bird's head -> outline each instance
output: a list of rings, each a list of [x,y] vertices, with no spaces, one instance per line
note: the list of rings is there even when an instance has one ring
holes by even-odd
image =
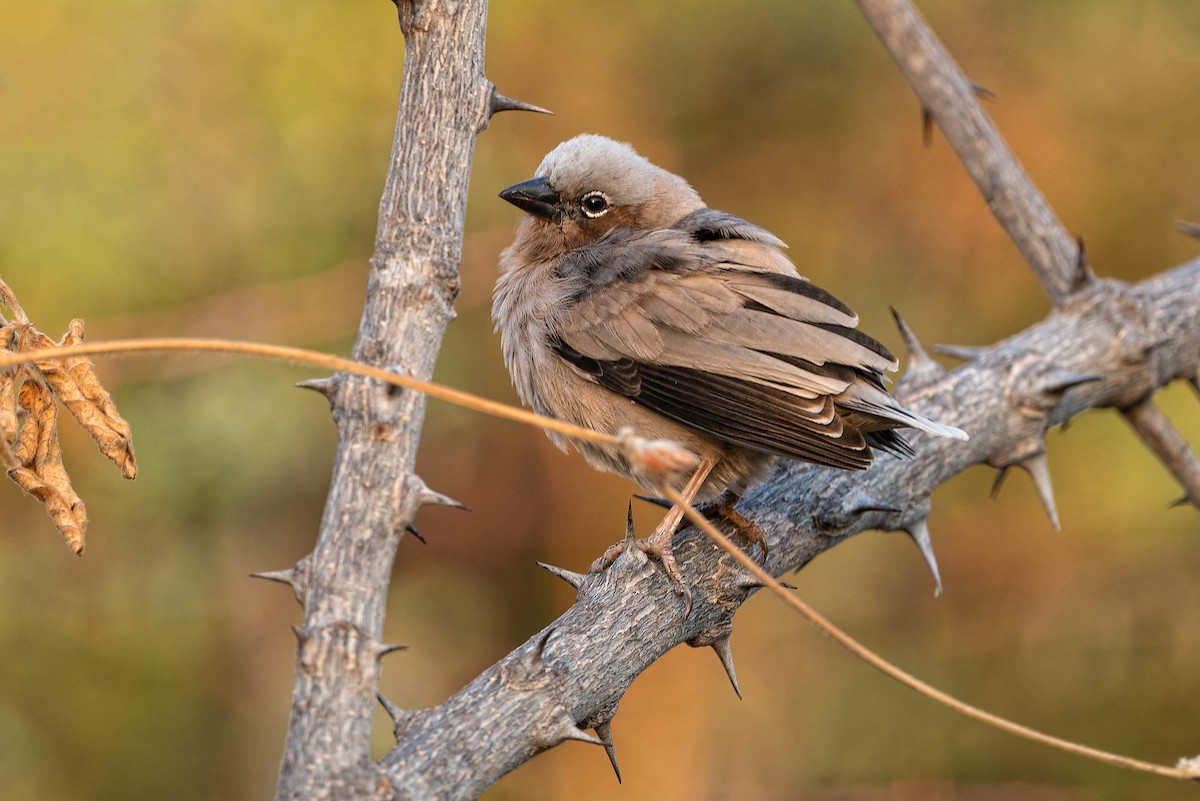
[[[569,249],[595,240],[614,227],[621,226],[638,229],[655,229],[669,226],[686,214],[703,205],[698,196],[684,180],[652,164],[627,144],[596,135],[584,134],[562,143],[547,155],[531,179],[506,188],[499,196],[531,215],[529,224],[536,229],[557,228]]]

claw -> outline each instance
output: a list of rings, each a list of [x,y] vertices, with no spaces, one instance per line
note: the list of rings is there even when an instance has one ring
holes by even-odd
[[[669,538],[663,545],[655,541],[654,535],[645,540],[636,542],[636,546],[646,555],[659,561],[675,594],[682,597],[685,605],[683,619],[688,619],[693,607],[693,594],[690,587],[686,584],[672,552]]]

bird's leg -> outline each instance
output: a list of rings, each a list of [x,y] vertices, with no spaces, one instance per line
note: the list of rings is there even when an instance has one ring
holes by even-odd
[[[691,592],[684,582],[672,552],[672,539],[684,516],[684,508],[674,504],[649,537],[636,541],[637,548],[649,556],[659,560],[676,594],[684,596],[689,614],[693,598]],[[716,458],[707,458],[702,460],[680,492],[684,501],[690,503],[702,487],[716,464]],[[615,545],[591,566],[592,571],[603,570],[610,566],[621,552],[621,546]]]
[[[727,522],[738,532],[745,536],[749,545],[758,544],[762,551],[761,561],[765,562],[769,550],[764,533],[760,527],[746,516],[737,511],[736,506],[743,495],[732,489],[727,489],[719,496],[697,508],[709,520],[719,517]],[[639,499],[657,505],[669,510],[673,508],[673,504],[667,499],[644,495],[635,495]]]
[[[648,554],[658,555],[664,550],[669,554],[673,536],[685,516],[684,508],[679,505],[672,505],[669,512],[660,522],[653,533],[643,541],[647,545],[641,549]],[[710,457],[702,460],[680,492],[684,501],[689,504],[701,488],[716,464],[716,459]]]

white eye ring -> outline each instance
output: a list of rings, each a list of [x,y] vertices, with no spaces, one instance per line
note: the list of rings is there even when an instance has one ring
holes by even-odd
[[[606,214],[609,210],[609,202],[607,197],[604,193],[597,191],[593,191],[584,196],[580,201],[580,208],[582,213],[589,218],[597,218]]]

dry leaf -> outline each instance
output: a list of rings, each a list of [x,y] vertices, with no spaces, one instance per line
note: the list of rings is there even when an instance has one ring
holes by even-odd
[[[131,442],[131,428],[118,412],[109,394],[100,383],[93,364],[86,356],[54,360],[40,360],[34,363],[42,372],[51,388],[72,415],[91,436],[103,454],[116,464],[126,479],[136,478],[137,468]],[[74,319],[58,345],[65,346],[82,343],[84,334],[83,320]],[[36,347],[52,347],[56,345],[39,332]]]
[[[0,458],[4,462],[6,470],[19,467],[20,463],[12,450],[18,431],[19,420],[17,416],[16,387],[15,375],[11,372],[0,373]]]
[[[79,555],[84,549],[87,520],[86,506],[73,488],[62,460],[61,446],[58,437],[56,396],[95,440],[103,453],[117,464],[125,478],[135,478],[137,470],[131,444],[131,431],[98,379],[92,362],[83,356],[64,359],[45,359],[0,373],[0,458],[5,464],[8,476],[42,503],[70,548]],[[18,352],[76,344],[83,340],[84,328],[82,320],[73,320],[60,343],[56,343],[31,325],[10,287],[0,278],[0,312],[7,308],[13,320],[0,316],[0,351]]]
[[[28,324],[28,319],[25,315],[15,295],[9,286],[0,277],[0,303],[9,308],[16,323]]]
[[[51,392],[48,387],[33,379],[26,379],[21,385],[18,395],[18,403],[27,413],[14,453],[20,465],[8,471],[9,476],[27,492],[42,502],[69,547],[77,554],[83,553],[87,520],[86,508],[81,498],[75,493],[63,463],[56,427],[57,408]]]
[[[16,386],[16,379],[15,370],[0,372],[0,444],[6,447],[15,442],[19,424],[17,413]]]

